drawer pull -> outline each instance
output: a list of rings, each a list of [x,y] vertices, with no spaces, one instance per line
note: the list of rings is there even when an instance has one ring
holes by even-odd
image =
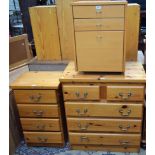
[[[89,142],[89,138],[85,136],[81,136],[80,138],[80,142],[86,141]]]
[[[87,130],[87,129],[89,125],[90,124],[86,124],[83,128],[82,126],[79,122],[78,124],[78,128],[79,126],[80,130]]]
[[[83,99],[87,98],[88,94],[86,91],[83,95],[83,98],[80,98],[80,94],[81,93],[77,92],[75,94],[77,98]]]
[[[41,94],[39,94],[35,96],[33,95],[29,97],[33,102],[39,102],[42,97]]]
[[[48,139],[47,137],[38,137],[38,141],[40,141],[42,143],[46,143]]]
[[[129,125],[125,127],[124,127],[121,125],[119,125],[119,128],[123,131],[125,132],[126,131],[130,128],[130,125]]]
[[[41,117],[43,115],[43,111],[41,111],[33,110],[33,112],[36,116]]]
[[[38,130],[44,130],[45,129],[45,125],[44,124],[40,124],[36,126]]]
[[[99,35],[98,34],[97,39],[102,39],[103,37]]]
[[[125,148],[127,148],[129,143],[129,141],[120,141],[120,145],[121,145]]]
[[[82,113],[79,108],[78,110],[77,108],[76,113],[77,111],[78,115],[84,115],[89,111],[86,109],[84,109]]]
[[[102,27],[102,24],[96,24],[96,27]]]
[[[131,109],[125,110],[122,109],[122,107],[119,111],[119,114],[120,112],[122,116],[129,116],[131,112]]]
[[[128,98],[132,96],[132,95],[131,91],[130,93],[119,93],[119,96],[124,100],[130,99]]]

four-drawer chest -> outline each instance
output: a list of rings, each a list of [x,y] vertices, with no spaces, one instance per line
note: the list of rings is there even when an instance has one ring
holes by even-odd
[[[14,95],[18,110],[22,128],[26,143],[29,145],[42,146],[63,146],[64,144],[64,131],[62,119],[63,119],[63,112],[61,106],[61,102],[60,85],[59,78],[61,77],[62,73],[63,72],[46,72],[44,71],[40,72],[36,72],[30,71],[32,72],[27,72],[23,74],[18,78],[11,84],[11,88],[13,89]]]
[[[69,139],[70,144],[72,149],[99,150],[111,151],[126,152],[138,152],[140,148],[141,137],[142,123],[145,89],[145,73],[141,64],[137,62],[127,62],[125,68],[125,74],[109,74],[99,73],[101,74],[77,72],[76,70],[74,62],[70,62],[63,74],[60,80],[62,84],[63,93],[65,109]]]
[[[104,1],[81,1],[73,2],[72,5],[73,23],[74,27],[75,49],[75,66],[77,71],[94,72],[124,72],[125,67],[125,63],[126,41],[125,42],[126,36],[126,15],[127,1]]]

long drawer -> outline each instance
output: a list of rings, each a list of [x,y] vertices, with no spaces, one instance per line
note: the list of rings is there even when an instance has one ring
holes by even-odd
[[[62,133],[60,132],[24,132],[24,136],[27,143],[62,143]]]
[[[69,135],[70,143],[73,144],[97,144],[108,145],[112,145],[129,146],[139,146],[140,144],[141,135],[139,134],[119,134],[103,133],[105,134],[101,133],[74,133],[70,132]]]
[[[142,114],[143,104],[138,104],[130,103],[132,104],[118,103],[111,103],[93,102],[65,102],[65,105],[66,115],[70,117],[70,116],[77,117],[110,117],[131,118],[142,118]]]
[[[104,19],[75,19],[74,21],[74,25],[75,31],[81,31],[96,30],[124,30],[124,18],[106,18]]]
[[[53,103],[57,103],[56,91],[54,90],[14,90],[14,93],[16,101],[18,104],[23,103],[51,103],[51,104]]]
[[[84,144],[86,145],[71,145],[71,149],[76,150],[89,150],[93,151],[91,150],[99,151],[114,152],[128,152],[126,153],[133,152],[131,153],[135,152],[139,152],[140,148],[141,147],[133,146],[115,146],[99,145],[90,145]]]
[[[107,86],[107,100],[114,101],[143,101],[144,99],[144,86]]]
[[[62,130],[60,128],[60,120],[58,119],[40,119],[36,118],[38,119],[34,118],[20,118],[21,122],[21,123],[23,130],[28,131],[58,131]]]
[[[20,117],[58,117],[59,115],[58,109],[58,105],[44,105],[32,104],[34,105],[26,104],[18,104],[17,107],[18,105],[18,109]]]
[[[73,6],[73,14],[74,18],[104,18],[119,17],[124,17],[124,5],[103,5],[99,6],[93,5],[95,6]]]
[[[64,100],[99,100],[100,98],[100,88],[99,86],[95,86],[81,85],[65,85],[64,84],[63,89]]]
[[[124,133],[127,132],[136,133],[140,133],[141,131],[141,125],[142,121],[137,119],[118,119],[108,119],[90,118],[67,118],[67,123],[68,129],[69,131],[88,132],[92,132],[90,131],[97,132],[120,132]]]

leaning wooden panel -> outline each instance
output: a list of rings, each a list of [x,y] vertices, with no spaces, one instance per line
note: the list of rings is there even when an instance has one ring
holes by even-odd
[[[57,12],[58,18],[58,22],[60,38],[61,47],[62,57],[63,60],[74,60],[75,47],[74,38],[73,22],[72,15],[72,11],[71,2],[73,2],[76,0],[56,0]]]
[[[35,44],[38,60],[61,60],[60,44],[59,39],[59,35],[57,21],[56,6],[39,6],[37,7],[33,7],[29,8],[30,15],[31,19],[32,28],[34,37]]]
[[[139,5],[134,3],[135,4],[128,4],[127,7],[127,21],[126,38],[126,60],[129,61],[137,61],[138,47],[139,28],[140,20],[140,7]]]

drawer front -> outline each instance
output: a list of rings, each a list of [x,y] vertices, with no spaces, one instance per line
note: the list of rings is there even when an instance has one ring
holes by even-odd
[[[76,102],[66,102],[65,105],[66,115],[68,116],[85,117],[112,117],[129,118],[141,118],[142,116],[142,114],[143,104],[132,104],[112,103],[100,103],[98,102],[94,103]]]
[[[88,132],[92,131],[99,132],[124,132],[122,133],[129,132],[133,133],[139,132],[140,134],[141,130],[141,120],[119,119],[106,119],[88,118],[67,118],[67,122],[68,130],[71,131],[77,131],[81,132],[83,131]]]
[[[76,48],[78,71],[94,71],[121,72],[123,69],[123,61],[124,57],[123,46],[123,40],[124,32],[122,31],[77,31],[79,32],[75,32]],[[117,55],[116,53],[117,50]]]
[[[108,19],[104,18],[106,19],[75,19],[74,22],[75,31],[80,31],[95,30],[124,30],[124,18],[108,18],[110,19],[106,18]]]
[[[57,103],[56,91],[54,90],[14,90],[14,93],[16,101],[18,104],[23,103]]]
[[[58,117],[59,115],[58,109],[58,105],[39,105],[35,104],[31,105],[25,104],[19,104],[17,105],[20,117],[41,117],[39,118],[44,117]]]
[[[104,5],[100,6],[73,6],[73,14],[74,18],[104,18],[119,17],[124,17],[124,5]]]
[[[20,118],[23,130],[30,131],[58,131],[62,130],[60,128],[60,120],[58,119],[37,119],[33,118],[35,119],[31,118],[21,118],[21,120]]]
[[[71,145],[71,149],[74,150],[88,150],[86,151],[91,150],[92,152],[92,150],[96,151],[100,151],[113,152],[129,152],[133,153],[134,152],[138,152],[140,151],[140,147],[138,146],[116,146],[100,145],[90,145],[84,144],[86,145]]]
[[[98,86],[81,86],[83,85],[79,86],[81,85],[77,86],[76,85],[74,86],[65,85],[64,84],[63,89],[64,100],[99,100],[100,98],[100,87]]]
[[[112,145],[129,146],[138,146],[140,145],[141,135],[139,134],[118,134],[104,133],[106,134],[100,133],[71,133],[70,131],[69,135],[70,143],[73,144],[97,144],[108,145]]]
[[[62,133],[60,132],[24,132],[24,136],[27,143],[62,143]]]
[[[114,100],[119,101],[143,101],[144,99],[144,86],[107,86],[107,100],[116,101]]]

